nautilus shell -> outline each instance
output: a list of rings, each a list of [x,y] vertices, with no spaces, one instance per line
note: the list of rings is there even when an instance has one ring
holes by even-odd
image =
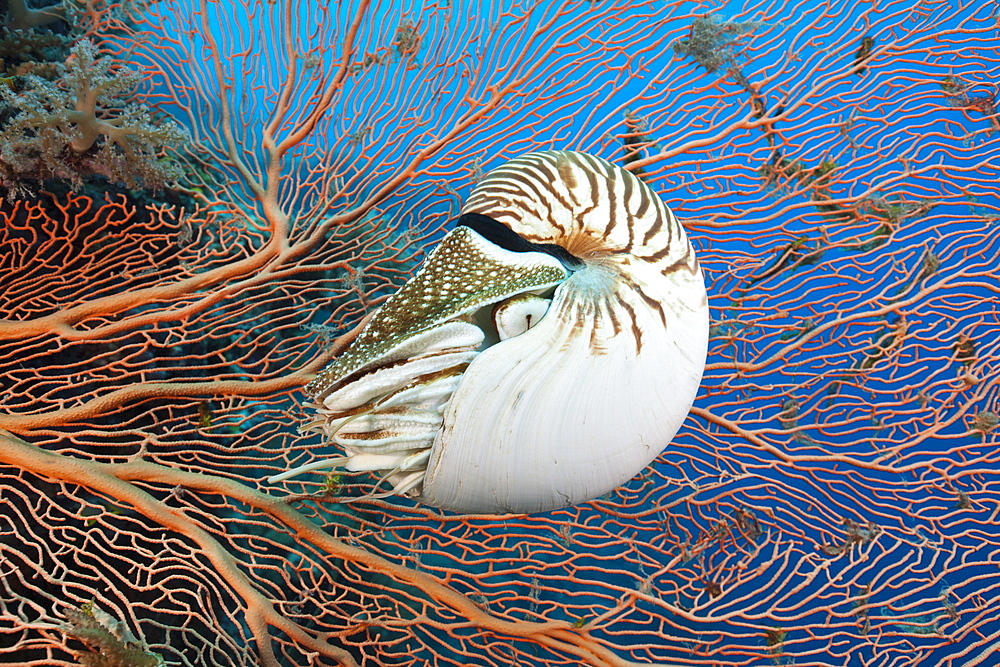
[[[703,372],[708,338],[708,307],[702,272],[682,226],[653,191],[632,174],[594,156],[576,152],[550,151],[522,155],[488,174],[472,191],[455,227],[430,254],[419,272],[378,310],[353,344],[307,386],[320,414],[316,426],[346,455],[309,464],[270,479],[276,481],[310,470],[336,466],[379,474],[392,493],[404,494],[435,507],[469,513],[528,513],[568,506],[599,497],[626,482],[654,460],[671,441],[691,407]]]

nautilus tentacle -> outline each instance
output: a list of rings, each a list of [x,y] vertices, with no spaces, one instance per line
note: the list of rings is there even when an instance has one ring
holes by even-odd
[[[654,192],[639,179],[603,160],[581,153],[549,151],[524,155],[491,172],[471,193],[456,227],[430,255],[421,270],[377,312],[356,341],[308,386],[320,413],[319,427],[347,456],[316,462],[274,477],[273,481],[328,465],[378,472],[395,493],[404,493],[436,507],[466,512],[535,512],[562,507],[598,497],[629,480],[663,451],[680,427],[697,392],[706,355],[708,324],[706,293],[698,263],[681,225]]]

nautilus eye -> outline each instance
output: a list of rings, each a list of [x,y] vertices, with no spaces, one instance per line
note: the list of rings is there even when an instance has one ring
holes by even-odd
[[[319,415],[317,426],[344,455],[307,464],[271,478],[272,482],[312,470],[336,466],[379,474],[391,493],[404,494],[436,507],[470,513],[538,512],[584,502],[615,489],[641,471],[668,446],[690,409],[703,371],[708,337],[708,308],[702,273],[682,226],[653,191],[635,176],[597,157],[575,152],[547,151],[523,155],[490,172],[472,191],[454,228],[430,254],[418,273],[379,309],[352,345],[308,385]]]
[[[523,333],[533,325],[538,323],[546,312],[551,300],[532,295],[518,295],[502,302],[493,307],[493,322],[501,341]]]

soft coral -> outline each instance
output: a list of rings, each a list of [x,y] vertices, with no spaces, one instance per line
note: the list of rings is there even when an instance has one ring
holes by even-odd
[[[61,78],[53,82],[31,75],[23,77],[26,87],[18,93],[0,85],[0,100],[14,112],[0,132],[0,184],[12,190],[24,189],[24,179],[62,178],[79,185],[85,175],[95,173],[132,187],[139,185],[158,186],[177,177],[176,165],[157,157],[160,147],[182,143],[186,135],[178,125],[169,120],[155,123],[145,105],[121,102],[121,97],[134,89],[140,78],[137,73],[114,65],[110,58],[98,56],[96,47],[88,40],[80,40],[60,70]]]

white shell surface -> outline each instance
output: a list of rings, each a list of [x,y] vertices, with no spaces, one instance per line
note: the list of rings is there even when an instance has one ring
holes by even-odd
[[[574,504],[598,497],[624,483],[657,457],[681,425],[694,398],[701,377],[707,345],[708,315],[700,276],[687,272],[668,279],[651,270],[649,279],[658,283],[659,294],[645,282],[646,296],[658,296],[665,305],[666,327],[659,313],[643,306],[644,299],[619,279],[612,267],[597,265],[577,273],[558,288],[546,317],[526,332],[488,348],[471,363],[445,413],[444,427],[434,442],[420,500],[434,506],[468,512],[536,512]],[[586,276],[591,271],[610,275]]]

